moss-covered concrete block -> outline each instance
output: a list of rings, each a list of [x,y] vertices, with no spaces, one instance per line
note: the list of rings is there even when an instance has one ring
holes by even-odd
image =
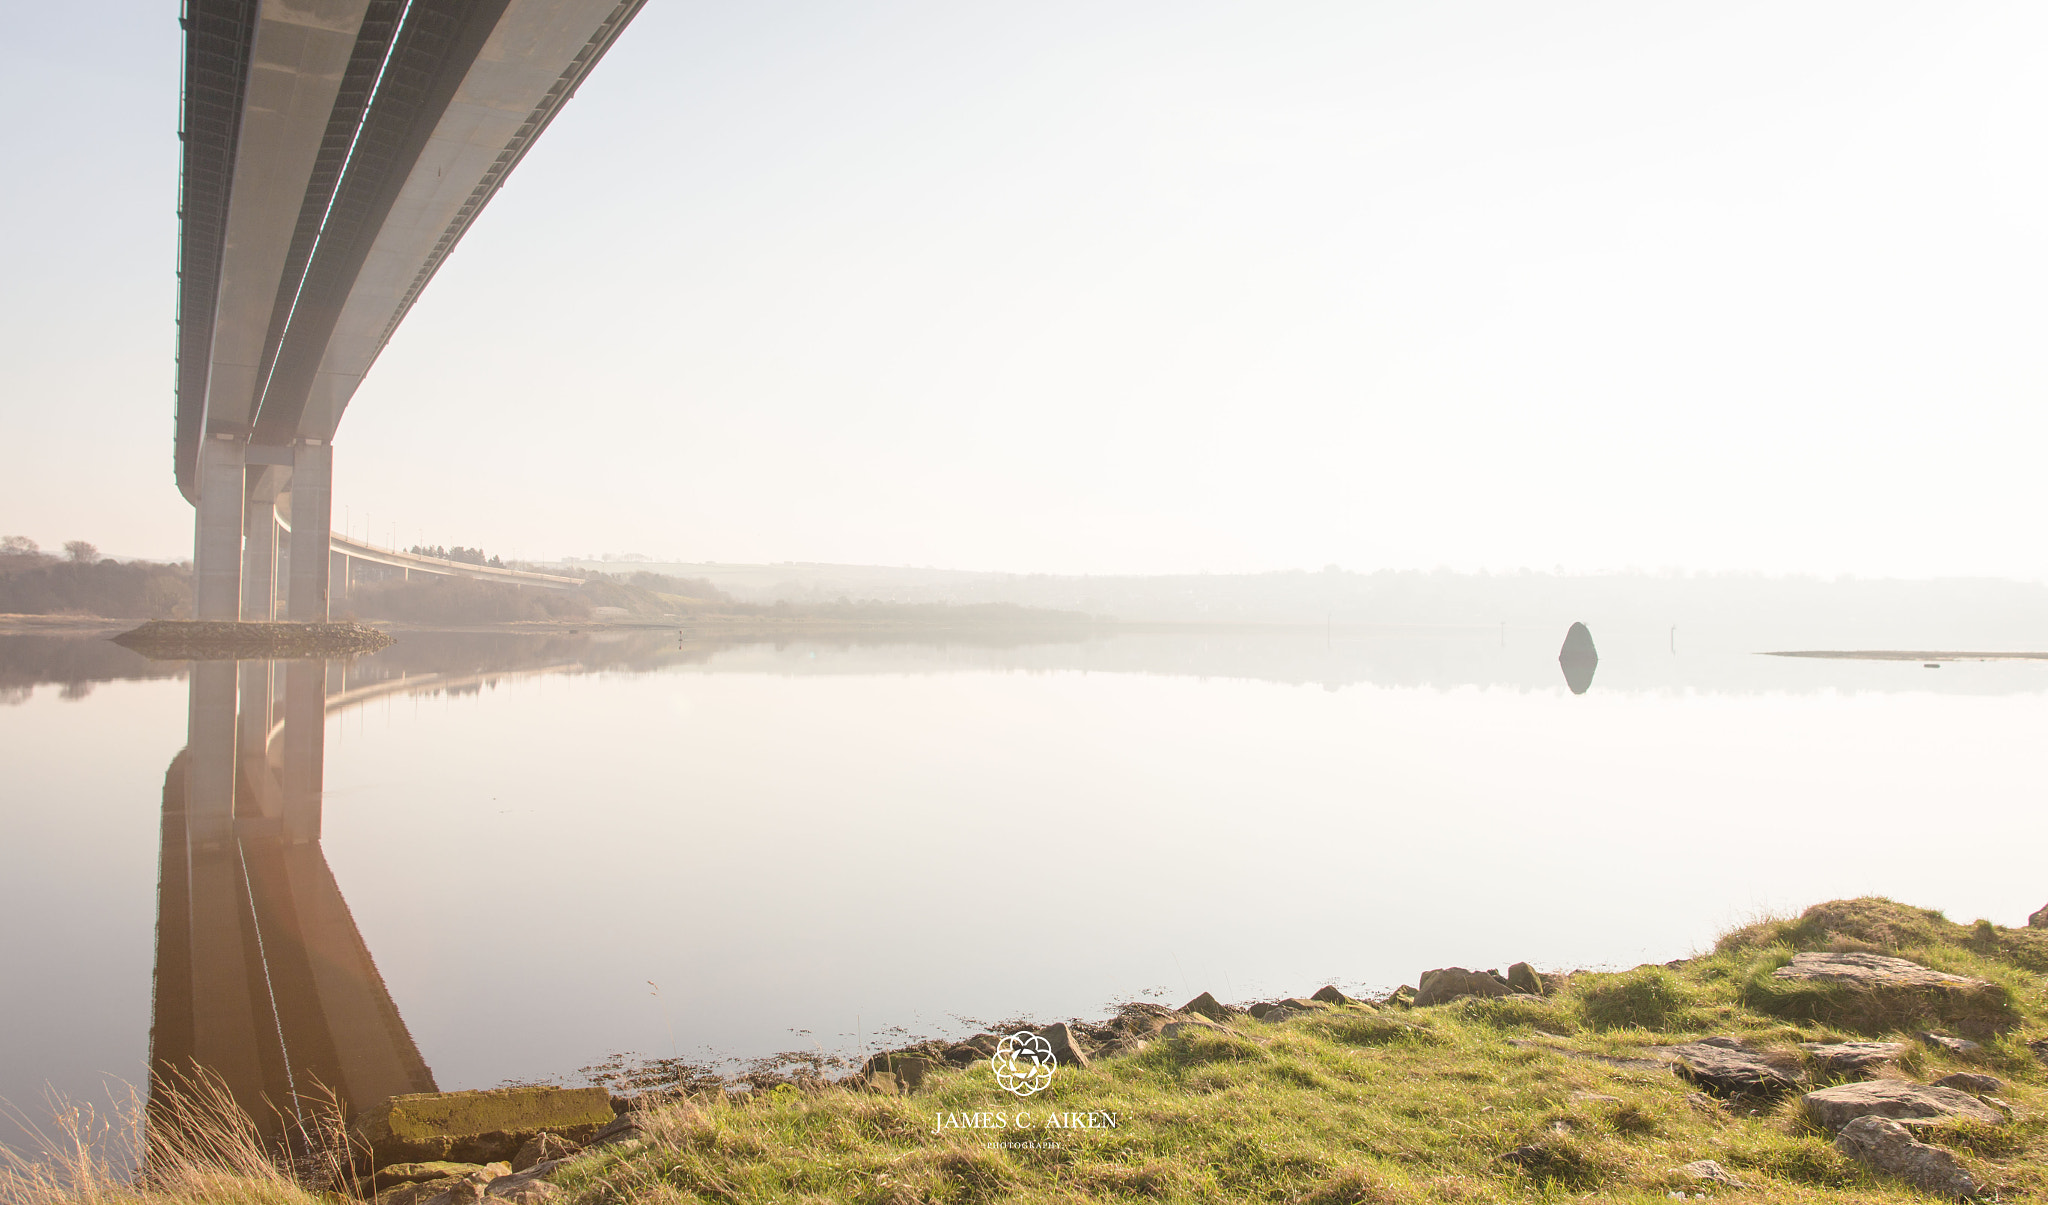
[[[353,1125],[358,1136],[369,1145],[375,1166],[442,1160],[482,1164],[511,1158],[527,1140],[544,1130],[580,1142],[614,1119],[607,1090],[599,1087],[581,1088],[530,1087],[446,1093],[407,1094],[393,1097],[357,1116]]]

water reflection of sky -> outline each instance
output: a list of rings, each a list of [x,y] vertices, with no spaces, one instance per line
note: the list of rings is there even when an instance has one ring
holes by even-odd
[[[1599,632],[1599,680],[1581,697],[1565,689],[1555,632],[1163,633],[1044,643],[798,642],[721,647],[658,633],[604,639],[416,636],[326,677],[323,850],[352,920],[441,1088],[570,1073],[614,1051],[757,1054],[794,1047],[848,1048],[894,1025],[923,1033],[1020,1013],[1068,1016],[1149,991],[1174,1004],[1202,990],[1243,998],[1337,984],[1393,986],[1434,965],[1625,964],[1680,955],[1753,910],[1869,891],[2011,924],[2042,904],[2034,854],[2044,794],[2028,758],[2048,711],[2048,664],[1813,662],[1671,646],[1666,632]],[[0,641],[13,706],[0,709],[10,840],[0,844],[0,906],[17,921],[0,934],[0,1024],[10,1036],[0,1095],[31,1104],[46,1081],[78,1094],[106,1073],[139,1081],[148,1050],[164,773],[187,739],[188,683],[13,641]]]

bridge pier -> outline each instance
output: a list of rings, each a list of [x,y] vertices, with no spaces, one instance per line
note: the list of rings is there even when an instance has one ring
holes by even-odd
[[[332,444],[324,440],[300,439],[293,444],[290,576],[287,601],[287,619],[298,622],[327,623],[329,616]]]
[[[194,554],[195,616],[198,620],[235,621],[241,619],[245,477],[245,446],[237,436],[214,433],[200,442]]]
[[[266,498],[256,496],[269,491],[261,484],[252,484],[251,494],[245,505],[241,616],[244,621],[269,621],[275,619],[277,554],[278,550],[277,505],[274,493]]]

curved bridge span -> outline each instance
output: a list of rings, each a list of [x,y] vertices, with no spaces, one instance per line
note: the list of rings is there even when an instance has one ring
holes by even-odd
[[[175,474],[181,491],[197,510],[194,557],[197,617],[214,620],[279,618],[317,622],[328,618],[333,439],[348,402],[400,322],[477,216],[646,0],[185,0]],[[289,559],[288,581],[277,578],[280,559]]]

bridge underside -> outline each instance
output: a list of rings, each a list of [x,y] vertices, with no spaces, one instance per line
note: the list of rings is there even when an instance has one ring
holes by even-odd
[[[175,466],[179,488],[198,510],[195,540],[196,611],[201,619],[275,619],[279,592],[288,619],[327,618],[333,437],[349,400],[396,328],[460,238],[645,0],[187,0]],[[275,589],[279,561],[291,565],[283,591]]]

